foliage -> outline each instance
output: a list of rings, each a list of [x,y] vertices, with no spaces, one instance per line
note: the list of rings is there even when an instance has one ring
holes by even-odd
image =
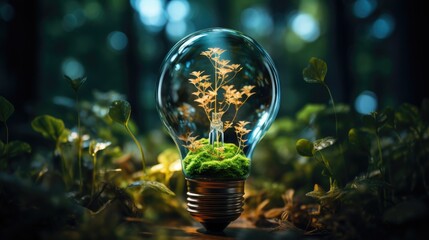
[[[112,120],[124,125],[129,135],[135,127],[130,118],[131,112],[128,102],[112,100],[103,98],[104,103],[98,102],[88,105],[85,101],[77,108],[78,114],[87,117],[82,119],[82,126],[68,128],[63,120],[47,114],[35,117],[31,122],[32,129],[47,141],[36,141],[31,144],[38,150],[29,155],[33,147],[22,141],[16,140],[5,143],[0,139],[0,161],[1,165],[0,182],[0,203],[4,210],[0,211],[1,225],[0,238],[11,239],[19,237],[30,238],[54,238],[69,239],[84,238],[88,236],[110,238],[128,238],[138,236],[140,231],[150,231],[148,226],[153,222],[164,222],[168,220],[161,215],[176,215],[185,223],[191,221],[170,187],[174,186],[170,181],[183,176],[177,175],[182,168],[172,167],[178,155],[165,155],[161,164],[163,168],[153,166],[144,174],[134,170],[135,166],[132,156],[122,151],[123,146],[118,140],[123,133],[115,127]],[[4,123],[13,114],[13,105],[4,98],[1,111]],[[72,89],[76,92],[86,79],[74,80],[64,77],[70,81]],[[96,233],[92,228],[97,225],[101,227],[111,226],[112,229]],[[101,110],[92,106],[103,106],[107,110],[104,115],[97,111]],[[119,223],[123,231],[129,234],[122,234],[114,230]],[[23,160],[13,162],[13,167],[8,164],[21,155]],[[147,224],[137,227],[133,223],[137,220]],[[18,231],[18,227],[25,227],[30,231]],[[102,220],[106,215],[110,218]],[[78,171],[83,173],[78,176]],[[76,125],[80,125],[79,119]],[[126,219],[138,219],[132,221]],[[143,156],[142,148],[139,144]]]
[[[388,239],[393,238],[414,239],[425,234],[425,220],[429,215],[428,161],[429,143],[428,98],[419,107],[406,103],[395,108],[387,107],[367,115],[353,115],[346,106],[338,105],[337,111],[331,112],[328,108],[313,104],[304,106],[294,119],[279,119],[267,134],[270,145],[264,145],[264,150],[257,149],[255,156],[261,151],[268,152],[273,150],[274,156],[270,157],[280,159],[280,168],[289,173],[274,172],[274,181],[283,182],[286,186],[280,189],[278,194],[270,194],[273,184],[254,182],[256,189],[251,192],[246,200],[250,205],[245,215],[258,226],[268,226],[278,231],[294,231],[300,236],[312,235],[330,239]],[[311,59],[310,64],[303,72],[304,81],[325,84],[326,65],[321,60]],[[336,138],[325,136],[332,133],[330,125],[336,125]],[[266,190],[261,192],[259,186],[265,186]],[[312,188],[308,183],[308,179],[312,179]],[[338,117],[330,118],[338,112]],[[323,174],[317,174],[317,170],[321,170]],[[285,150],[279,151],[281,145]],[[278,201],[280,195],[283,201]]]
[[[251,177],[247,179],[243,219],[247,219],[256,227],[294,237],[338,239],[416,239],[425,234],[427,219],[429,215],[429,100],[424,100],[420,106],[404,103],[395,107],[387,107],[367,115],[357,115],[348,105],[334,102],[330,93],[330,104],[309,103],[294,115],[277,119],[255,150],[252,161]],[[34,130],[29,138],[16,139],[14,134],[8,135],[8,122],[13,128],[14,106],[7,100],[0,96],[0,119],[7,134],[0,139],[0,239],[32,238],[38,239],[136,239],[157,234],[159,225],[189,226],[192,221],[184,205],[186,197],[184,193],[185,186],[178,152],[171,142],[165,141],[160,131],[142,138],[147,150],[143,158],[143,148],[132,132],[138,132],[137,125],[132,121],[130,105],[123,96],[114,92],[95,92],[93,101],[76,101],[77,121],[66,121],[75,118],[75,112],[67,108],[73,117],[45,115],[38,116],[27,126]],[[224,153],[211,168],[216,168],[214,176],[243,176],[249,173],[249,159],[242,159],[239,172],[230,172],[228,154],[240,153],[239,147],[226,144],[216,150]],[[303,74],[304,81],[326,85],[327,67],[322,60],[312,59]],[[206,139],[198,140],[190,134],[181,138],[189,149],[201,161],[205,148],[215,153]],[[66,77],[76,95],[86,78],[72,79]],[[184,168],[200,169],[204,162],[192,161],[193,167],[185,159]],[[140,159],[148,164],[146,171],[140,167]],[[142,157],[134,157],[134,152],[139,152]]]

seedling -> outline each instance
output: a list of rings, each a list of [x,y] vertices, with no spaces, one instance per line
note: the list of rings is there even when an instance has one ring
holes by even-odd
[[[144,154],[143,149],[141,145],[132,132],[129,127],[128,124],[130,118],[131,112],[131,106],[129,102],[125,100],[116,100],[111,103],[109,110],[109,115],[113,121],[114,121],[124,126],[127,132],[133,140],[137,146],[140,152],[142,160],[142,169],[145,174],[146,172],[146,166]]]
[[[305,68],[303,70],[303,77],[305,82],[312,83],[321,84],[327,91],[329,95],[330,101],[332,104],[333,109],[335,117],[336,135],[338,135],[338,122],[334,99],[328,86],[325,81],[325,77],[327,72],[327,66],[326,62],[320,59],[313,57],[309,60],[309,65]]]
[[[97,152],[98,152],[105,149],[106,148],[110,145],[110,142],[98,142],[94,140],[93,139],[90,143],[89,148],[89,154],[92,156],[93,160],[92,182],[91,193],[91,200],[94,194],[96,180],[97,158]]]
[[[54,150],[54,156],[59,156],[61,160],[61,167],[63,179],[65,184],[67,188],[71,186],[70,185],[72,180],[72,176],[73,170],[71,165],[67,164],[63,151],[61,144],[67,141],[67,137],[69,132],[65,127],[63,120],[54,117],[49,115],[43,115],[35,118],[31,123],[33,130],[39,133],[47,139],[52,141],[55,145]]]
[[[86,77],[82,77],[74,79],[72,79],[64,74],[64,79],[68,81],[75,94],[75,101],[77,117],[77,131],[78,135],[77,142],[78,167],[79,169],[80,191],[82,192],[83,185],[82,168],[82,139],[81,132],[80,119],[79,98],[78,92],[82,85],[86,82],[87,78]]]

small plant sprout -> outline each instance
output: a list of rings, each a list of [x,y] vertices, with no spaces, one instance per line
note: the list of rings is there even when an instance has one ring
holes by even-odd
[[[243,149],[246,146],[244,137],[249,131],[244,126],[250,122],[240,121],[234,126],[238,111],[255,92],[252,92],[255,86],[251,85],[243,86],[239,91],[235,86],[230,83],[243,68],[238,64],[230,64],[228,60],[220,58],[226,50],[218,48],[209,48],[200,55],[207,57],[214,69],[213,77],[204,73],[204,71],[195,71],[191,72],[189,82],[195,86],[196,91],[191,94],[196,96],[195,102],[204,110],[206,116],[210,122],[209,143],[215,149],[217,154],[222,153],[224,141],[224,132],[230,128],[234,127],[239,143],[239,149]],[[196,146],[202,145],[193,143],[197,139],[188,135],[181,138],[187,143],[186,147],[191,151],[196,150]],[[232,112],[232,118],[227,120],[222,121],[227,112]]]
[[[111,103],[109,111],[109,116],[116,122],[124,126],[126,130],[133,140],[137,146],[140,152],[142,159],[142,165],[143,171],[146,175],[146,167],[144,154],[143,149],[141,145],[130,129],[128,125],[131,113],[131,107],[128,101],[124,100],[116,100]],[[154,190],[171,196],[175,195],[169,188],[162,183],[155,181],[142,180],[134,182],[127,186],[127,189],[133,189],[137,188],[143,191],[147,188],[153,189]]]
[[[83,184],[82,171],[82,146],[81,148],[82,142],[81,130],[80,121],[79,98],[78,92],[82,85],[86,82],[87,78],[86,77],[82,77],[74,79],[72,79],[68,76],[64,74],[64,79],[68,81],[75,94],[75,101],[77,117],[77,130],[78,136],[77,141],[77,145],[78,165],[79,169],[80,189],[81,193],[82,191]]]
[[[322,153],[322,150],[328,147],[333,145],[335,143],[335,139],[331,137],[326,137],[326,138],[315,140],[317,141],[312,142],[306,139],[299,139],[296,143],[296,149],[299,154],[306,157],[312,157],[323,164],[324,168],[321,174],[328,176],[331,188],[336,186],[336,181],[334,177],[333,171],[328,161]]]
[[[54,142],[55,144],[54,156],[59,156],[61,159],[61,168],[64,182],[68,188],[70,183],[71,185],[73,171],[72,167],[67,164],[61,145],[62,143],[67,141],[67,137],[69,133],[69,130],[65,128],[64,122],[62,120],[49,115],[43,115],[35,118],[31,123],[33,130],[39,133],[44,137]]]
[[[125,100],[116,100],[111,103],[109,110],[109,115],[112,119],[114,121],[124,126],[127,132],[131,137],[137,146],[140,152],[142,160],[142,169],[145,174],[146,172],[146,167],[144,154],[143,149],[141,145],[132,132],[129,127],[128,124],[130,118],[131,112],[131,106],[129,102]]]
[[[5,128],[6,134],[6,144],[8,144],[9,138],[9,132],[7,124],[7,121],[9,118],[13,113],[15,109],[13,105],[5,98],[2,96],[0,96],[0,121],[3,122]]]
[[[112,143],[108,142],[98,142],[94,140],[93,139],[90,143],[89,148],[89,154],[92,156],[93,160],[93,165],[92,180],[91,195],[91,199],[93,196],[95,188],[96,176],[96,172],[97,156],[97,152],[98,152],[105,149],[106,148]]]
[[[304,81],[308,83],[315,83],[320,84],[325,87],[329,95],[330,99],[330,101],[332,104],[333,109],[335,118],[336,133],[338,136],[338,122],[334,99],[328,86],[325,81],[325,77],[327,72],[327,66],[326,62],[320,59],[313,57],[309,59],[309,63],[307,67],[303,69],[303,73],[302,71]]]

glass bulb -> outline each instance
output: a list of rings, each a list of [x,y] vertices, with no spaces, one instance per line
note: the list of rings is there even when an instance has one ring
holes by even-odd
[[[240,203],[238,216],[236,216],[238,207],[223,203],[218,206],[212,204],[205,209],[195,209],[195,207],[202,208],[203,202],[222,201],[236,194],[234,189],[241,189],[244,185],[243,181],[249,176],[251,159],[254,149],[274,120],[278,112],[280,92],[278,76],[272,60],[266,52],[255,40],[235,30],[220,28],[210,28],[193,33],[180,40],[168,53],[163,63],[156,96],[157,108],[163,121],[180,152],[183,171],[188,183],[188,211],[209,230],[218,228],[207,227],[207,217],[210,221],[219,222],[223,221],[212,216],[216,210],[217,215],[230,215],[230,219],[238,217],[241,212],[242,203]],[[242,201],[242,193],[237,190],[238,199]],[[202,194],[206,197],[195,200]],[[206,213],[213,213],[208,218]]]

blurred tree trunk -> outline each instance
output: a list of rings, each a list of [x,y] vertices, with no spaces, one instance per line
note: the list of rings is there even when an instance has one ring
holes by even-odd
[[[127,99],[133,107],[134,109],[139,107],[138,90],[139,74],[138,41],[136,31],[136,27],[134,18],[135,12],[130,4],[124,4],[127,6],[124,12],[123,18],[124,20],[124,32],[128,39],[128,44],[126,50],[126,67],[127,93]],[[133,119],[138,122],[140,117],[139,116],[138,111],[134,111]]]
[[[423,32],[427,30],[425,26],[427,19],[425,16],[427,11],[422,1],[405,1],[400,4],[404,8],[396,10],[402,14],[395,14],[400,17],[404,12],[406,17],[402,21],[406,22],[403,31],[405,38],[405,44],[399,49],[404,52],[405,58],[401,61],[405,64],[400,68],[408,68],[407,74],[402,81],[402,85],[406,85],[411,92],[409,92],[407,97],[411,99],[411,103],[419,106],[424,98],[429,98],[429,92],[427,87],[427,77],[425,74],[427,63],[424,59],[428,56],[428,48],[426,40],[423,36]]]
[[[333,63],[332,65],[334,70],[333,75],[329,78],[335,83],[331,85],[333,91],[338,98],[334,101],[352,104],[353,102],[353,89],[354,91],[356,86],[354,83],[355,79],[353,78],[350,60],[349,50],[352,43],[350,34],[353,28],[348,20],[347,16],[345,3],[342,1],[332,0],[327,3],[327,6],[331,13],[329,21],[331,25],[329,34],[331,39],[329,48],[332,52],[329,56],[332,56],[332,61],[328,61]]]
[[[39,12],[39,0],[34,0],[30,1],[24,0],[13,0],[8,3],[13,7],[14,16],[7,24],[6,35],[6,73],[8,84],[8,89],[5,96],[15,105],[16,113],[20,115],[17,119],[25,121],[32,115],[30,106],[34,104],[37,97],[38,70],[39,50],[39,23],[40,19]]]

